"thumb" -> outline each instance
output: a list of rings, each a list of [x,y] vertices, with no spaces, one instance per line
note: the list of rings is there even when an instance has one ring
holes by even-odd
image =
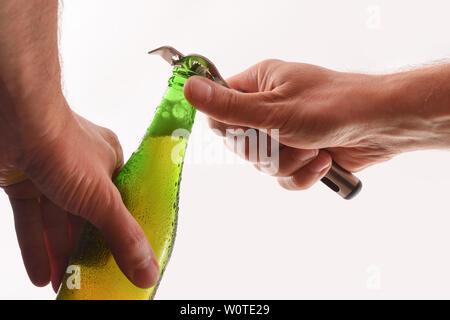
[[[184,87],[184,93],[187,100],[197,109],[203,112],[215,120],[229,124],[257,128],[278,128],[279,117],[276,113],[277,105],[276,93],[272,91],[252,93],[245,93],[232,89],[227,88],[208,79],[197,76],[188,79]]]
[[[111,180],[105,179],[102,185],[88,202],[101,205],[99,205],[81,210],[81,216],[100,229],[118,265],[127,278],[137,286],[143,288],[149,288],[156,284],[159,277],[159,266],[155,255],[142,229],[124,205],[120,193]]]

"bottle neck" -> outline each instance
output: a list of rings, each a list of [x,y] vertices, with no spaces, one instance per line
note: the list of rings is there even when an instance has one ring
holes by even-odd
[[[157,109],[152,122],[146,133],[146,137],[152,137],[171,136],[178,130],[184,130],[190,133],[191,131],[195,116],[196,110],[189,103],[184,96],[183,88],[186,81],[190,76],[197,75],[194,72],[182,67],[175,67],[172,76],[169,80],[169,85],[161,102]]]

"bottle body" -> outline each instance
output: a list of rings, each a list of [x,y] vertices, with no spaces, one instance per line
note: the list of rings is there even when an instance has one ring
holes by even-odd
[[[184,154],[186,150],[188,139],[195,117],[195,110],[184,97],[183,86],[188,77],[195,74],[181,67],[175,67],[173,76],[169,79],[169,86],[149,128],[138,149],[131,157],[114,181],[127,208],[141,226],[154,250],[159,263],[161,272],[163,272],[171,253],[176,233],[178,206],[178,199]],[[149,299],[153,297],[157,286],[149,289],[142,289],[135,286],[129,281],[118,267],[99,230],[87,222],[83,230],[58,293],[57,299]]]

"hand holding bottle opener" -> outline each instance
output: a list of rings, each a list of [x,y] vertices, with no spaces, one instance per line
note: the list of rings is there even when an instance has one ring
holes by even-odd
[[[345,199],[351,199],[359,193],[362,187],[361,181],[353,174],[340,167],[337,163],[333,162],[332,166],[326,175],[320,180],[326,185]],[[149,54],[157,54],[159,55],[170,64],[174,66],[184,58],[191,57],[193,62],[198,61],[199,68],[203,69],[205,76],[213,81],[231,89],[231,88],[222,77],[213,63],[205,57],[195,54],[185,56],[177,50],[169,46],[164,46],[157,49],[150,51]]]

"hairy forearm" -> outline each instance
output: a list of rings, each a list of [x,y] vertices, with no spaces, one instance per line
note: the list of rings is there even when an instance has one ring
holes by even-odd
[[[406,72],[380,76],[375,76],[377,85],[373,87],[378,91],[372,99],[367,99],[370,107],[365,110],[366,114],[364,119],[370,128],[371,134],[368,140],[376,141],[391,149],[396,149],[401,152],[424,149],[445,149],[450,148],[450,63]]]
[[[56,94],[60,94],[60,71],[57,34],[58,0],[1,0],[0,5],[0,88],[3,92],[3,96],[7,95],[12,99],[20,101],[19,106],[27,105],[30,100],[43,99],[50,99]],[[7,103],[3,103],[0,108],[6,108]]]
[[[409,111],[417,116],[417,118],[423,120],[426,125],[425,143],[424,148],[450,148],[450,63],[444,65],[431,67],[420,70],[413,71],[409,73],[409,80],[405,80],[399,79],[399,81],[404,83],[400,88],[404,93],[405,108],[409,108]]]
[[[58,0],[1,0],[0,5],[0,127],[5,141],[13,141],[24,148],[30,148],[42,139],[51,141],[60,134],[69,120],[70,114],[67,104],[62,93],[58,46]]]

